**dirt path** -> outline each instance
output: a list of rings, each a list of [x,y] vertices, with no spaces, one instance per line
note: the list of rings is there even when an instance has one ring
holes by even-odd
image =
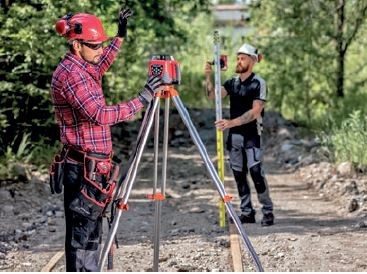
[[[342,217],[337,204],[324,199],[299,180],[295,174],[287,174],[275,164],[274,159],[266,158],[267,175],[275,208],[276,223],[273,227],[262,228],[259,223],[261,216],[256,196],[253,200],[257,211],[257,223],[245,227],[266,271],[367,271],[365,253],[367,249],[366,238],[366,229],[355,228],[357,220],[352,217]],[[228,230],[219,228],[217,224],[217,212],[218,194],[207,174],[199,155],[194,147],[169,148],[169,165],[167,177],[167,199],[163,205],[161,237],[160,271],[232,271],[230,254]],[[152,151],[148,150],[144,155],[138,178],[134,187],[130,201],[130,209],[121,219],[118,236],[121,246],[117,251],[115,257],[115,271],[150,271],[152,267],[152,240],[154,224],[154,204],[145,197],[152,191]],[[41,227],[27,239],[27,247],[15,252],[9,252],[6,256],[7,264],[2,264],[1,271],[39,271],[58,251],[62,250],[63,240],[63,214],[54,214],[58,215],[47,221],[47,225]],[[237,198],[233,182],[227,171],[227,191]],[[253,271],[255,267],[244,252],[244,271]],[[65,271],[62,260],[55,266],[54,271]],[[52,197],[53,204],[61,204],[61,197]],[[215,147],[208,147],[210,155],[214,155]],[[238,198],[233,203],[238,204]]]
[[[300,271],[304,272],[313,271],[367,271],[365,256],[367,249],[367,229],[356,228],[359,218],[351,216],[346,218],[346,212],[340,212],[340,203],[327,201],[313,189],[309,189],[295,174],[287,174],[276,166],[272,159],[266,159],[268,177],[271,187],[271,194],[275,207],[276,225],[261,229],[258,224],[246,226],[248,232],[265,270],[270,271]],[[261,214],[256,214],[259,220]],[[251,265],[249,269],[254,270]]]

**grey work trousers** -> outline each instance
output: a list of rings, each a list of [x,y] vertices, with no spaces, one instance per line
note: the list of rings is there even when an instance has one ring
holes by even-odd
[[[227,148],[229,152],[231,168],[233,172],[237,185],[239,196],[241,200],[240,206],[241,214],[248,216],[255,213],[251,201],[251,190],[248,183],[247,177],[248,171],[249,171],[257,193],[258,200],[262,205],[262,213],[265,214],[273,212],[273,204],[269,192],[268,184],[262,166],[262,151],[259,145],[261,140],[252,141],[254,140],[247,141],[241,134],[230,134],[228,137]],[[259,147],[256,146],[257,143]]]

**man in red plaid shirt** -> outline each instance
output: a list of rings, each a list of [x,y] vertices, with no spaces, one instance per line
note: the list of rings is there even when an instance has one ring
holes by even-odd
[[[56,119],[60,129],[61,141],[64,145],[61,161],[56,161],[55,165],[62,163],[61,173],[55,182],[64,185],[64,200],[66,227],[65,250],[67,271],[97,271],[100,249],[99,242],[101,235],[102,213],[113,191],[113,180],[111,174],[112,164],[111,160],[112,146],[110,126],[133,118],[135,114],[151,101],[161,85],[161,79],[154,77],[149,78],[147,82],[136,98],[116,105],[107,106],[102,89],[102,77],[114,61],[125,36],[127,28],[127,19],[133,14],[128,8],[119,12],[118,32],[116,36],[107,47],[103,48],[101,44],[108,39],[105,33],[100,19],[93,15],[82,13],[66,15],[56,23],[56,30],[68,40],[70,50],[57,67],[52,77],[51,92],[52,102],[54,106]]]

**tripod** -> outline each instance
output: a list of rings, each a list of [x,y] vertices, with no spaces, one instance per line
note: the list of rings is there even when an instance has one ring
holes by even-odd
[[[154,120],[155,120],[154,140],[154,179],[153,194],[149,197],[156,202],[155,213],[153,267],[153,271],[158,272],[159,252],[159,239],[161,220],[161,204],[164,199],[166,184],[167,156],[168,138],[169,107],[171,97],[175,105],[181,118],[188,129],[191,137],[194,143],[197,147],[201,157],[218,191],[220,196],[242,239],[245,246],[253,260],[257,270],[262,272],[263,270],[261,263],[231,203],[231,197],[227,194],[221,181],[211,161],[204,145],[196,129],[191,120],[188,112],[182,102],[176,89],[172,85],[164,87],[166,88],[158,94],[148,108],[145,114],[138,136],[136,147],[134,152],[130,159],[130,165],[125,177],[123,178],[122,184],[115,194],[115,209],[117,213],[114,217],[106,241],[104,245],[99,263],[99,271],[101,271],[107,258],[116,234],[119,222],[122,212],[128,210],[127,202],[131,192],[136,175],[138,166],[150,131]],[[159,139],[159,106],[161,98],[165,100],[163,148],[162,171],[162,181],[160,193],[157,190],[158,145]]]

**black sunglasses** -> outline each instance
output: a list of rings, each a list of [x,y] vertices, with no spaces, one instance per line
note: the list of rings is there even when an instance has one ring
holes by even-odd
[[[81,44],[86,46],[91,49],[96,50],[102,47],[103,45],[103,43],[93,44],[82,41],[79,41]]]

